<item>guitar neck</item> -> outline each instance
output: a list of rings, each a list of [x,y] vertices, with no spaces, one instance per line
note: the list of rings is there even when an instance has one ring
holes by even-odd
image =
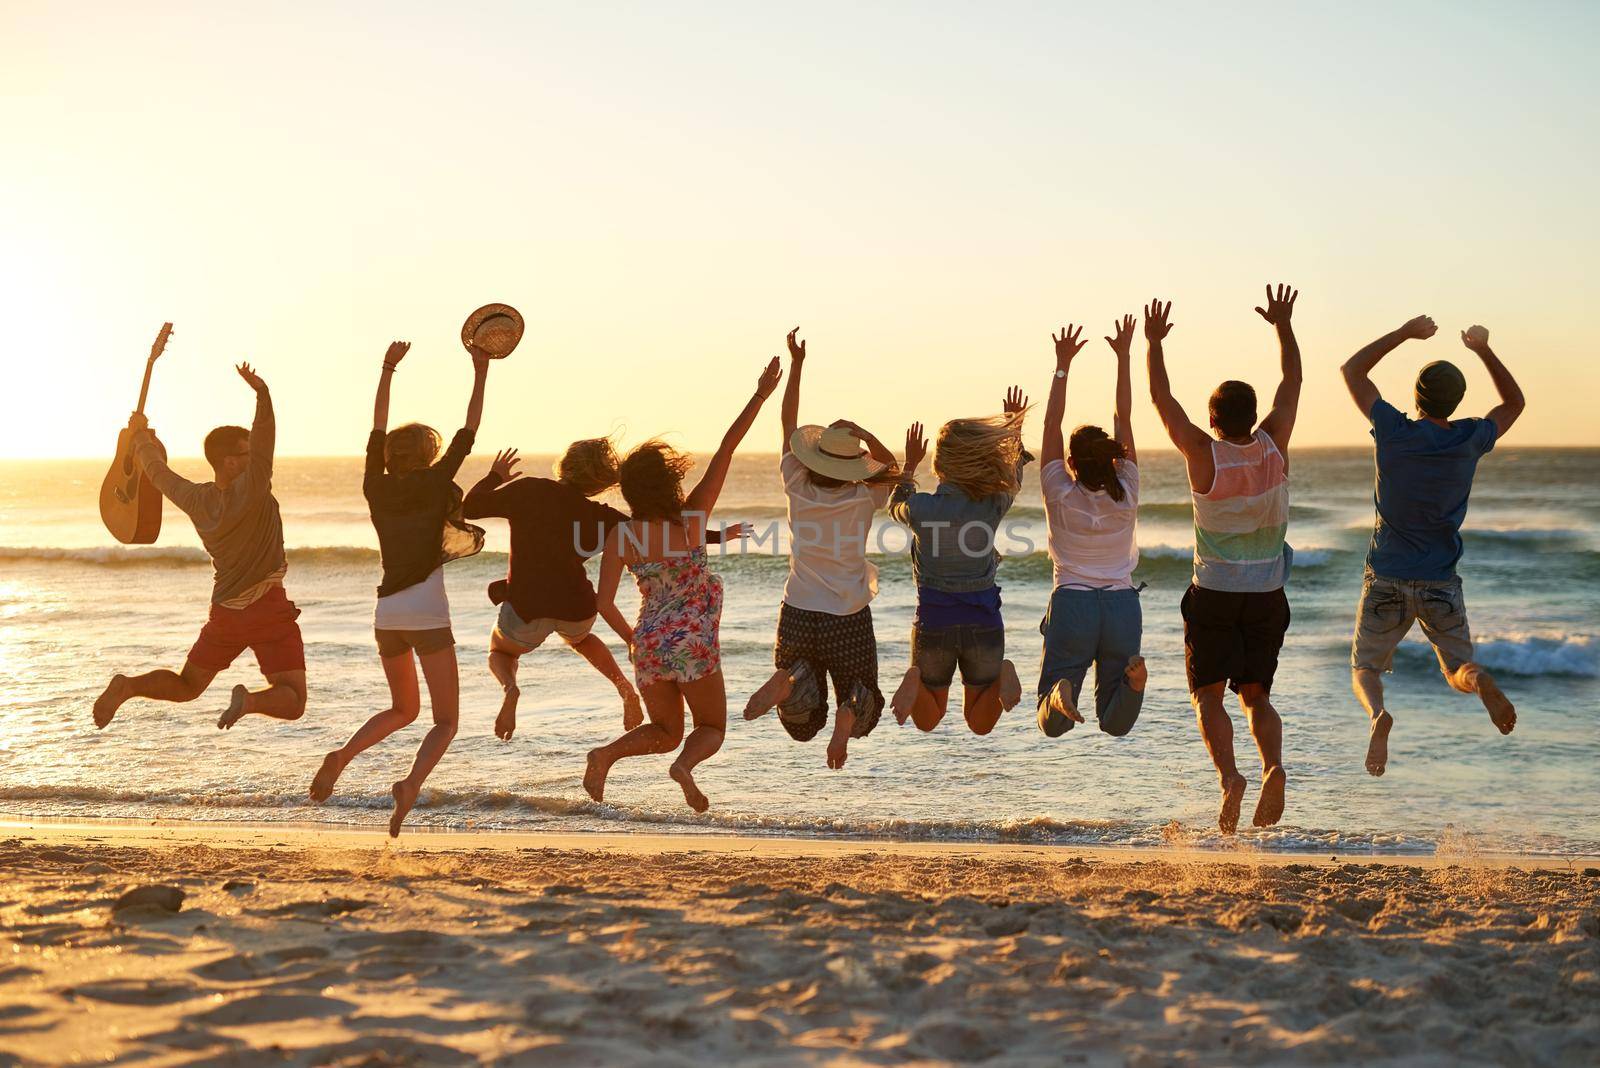
[[[143,414],[152,375],[155,359],[153,355],[147,362],[140,391],[136,412],[141,415]]]

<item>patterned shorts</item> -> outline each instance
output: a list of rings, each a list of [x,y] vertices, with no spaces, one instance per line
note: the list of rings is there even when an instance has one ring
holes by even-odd
[[[791,669],[796,683],[789,697],[777,707],[778,719],[793,738],[802,742],[812,739],[826,723],[828,708],[826,681],[831,677],[837,705],[850,708],[856,715],[851,737],[865,737],[877,725],[885,700],[878,686],[877,650],[870,608],[845,616],[799,609],[784,603],[780,610],[774,658],[776,668]]]

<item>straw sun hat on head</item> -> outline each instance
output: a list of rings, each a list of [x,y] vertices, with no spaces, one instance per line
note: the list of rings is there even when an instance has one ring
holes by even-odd
[[[845,428],[808,425],[796,428],[790,439],[790,449],[802,464],[817,474],[842,481],[864,481],[882,473],[888,465],[871,458],[860,440]]]

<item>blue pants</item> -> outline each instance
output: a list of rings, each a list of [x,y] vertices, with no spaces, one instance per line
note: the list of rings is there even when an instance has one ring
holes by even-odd
[[[1080,698],[1088,669],[1092,662],[1095,668],[1096,713],[1101,731],[1118,737],[1128,733],[1139,716],[1144,694],[1128,686],[1124,673],[1131,657],[1139,654],[1142,631],[1142,612],[1137,589],[1083,589],[1060,587],[1054,590],[1040,628],[1044,641],[1038,696],[1040,703],[1060,679],[1070,680],[1076,700]]]

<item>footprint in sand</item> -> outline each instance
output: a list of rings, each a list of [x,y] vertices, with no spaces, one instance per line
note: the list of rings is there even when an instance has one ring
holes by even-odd
[[[341,999],[317,995],[260,994],[237,999],[195,1017],[195,1021],[215,1026],[245,1026],[313,1019],[324,1019],[349,1013],[357,1007],[354,1003]]]

